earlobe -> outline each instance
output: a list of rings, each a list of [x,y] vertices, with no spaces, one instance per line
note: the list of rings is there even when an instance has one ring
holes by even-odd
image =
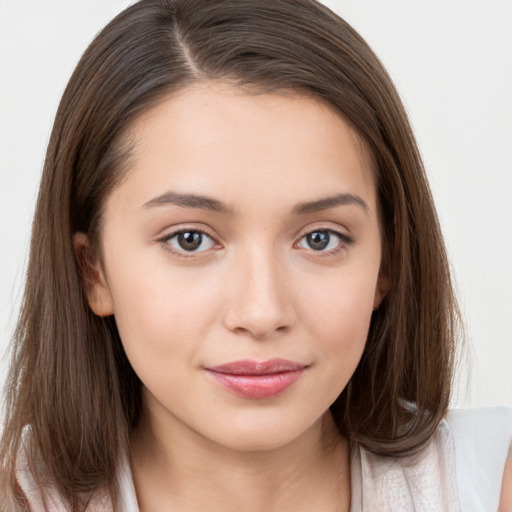
[[[103,268],[85,233],[78,232],[73,235],[74,249],[79,265],[82,283],[90,307],[97,316],[103,317],[108,316],[113,314],[113,301]]]
[[[389,292],[390,285],[390,281],[387,275],[381,273],[378,278],[374,298],[373,310],[378,309],[380,305]]]

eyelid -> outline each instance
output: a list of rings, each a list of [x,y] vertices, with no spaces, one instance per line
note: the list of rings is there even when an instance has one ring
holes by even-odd
[[[169,244],[169,240],[182,233],[187,232],[196,232],[206,236],[211,239],[215,246],[219,246],[222,247],[218,241],[216,236],[212,234],[208,228],[203,226],[199,227],[197,225],[191,226],[185,225],[173,228],[158,237],[156,240],[166,251],[176,256],[184,258],[190,258],[209,253],[211,249],[209,249],[202,251],[189,251],[191,252],[177,250]]]
[[[354,243],[355,241],[354,237],[344,232],[339,227],[335,228],[330,225],[320,224],[321,225],[309,226],[302,231],[294,245],[296,248],[302,239],[309,234],[319,231],[327,232],[333,234],[339,238],[341,242],[337,248],[326,251],[321,250],[317,251],[313,249],[299,248],[310,253],[315,257],[328,257],[336,254]]]
[[[216,236],[212,230],[207,226],[202,224],[184,223],[177,226],[170,227],[163,230],[157,237],[158,240],[167,239],[173,236],[182,232],[190,231],[194,231],[202,233],[207,235],[216,241]]]
[[[330,223],[324,222],[325,223],[319,222],[321,223],[311,225],[311,224],[304,228],[299,231],[298,239],[300,239],[306,235],[313,232],[318,231],[326,231],[334,233],[343,238],[351,241],[355,241],[353,235],[349,234],[349,230],[340,226],[339,224],[334,225]]]
[[[206,226],[190,225],[184,225],[172,228],[157,238],[157,242],[161,244],[166,251],[179,257],[188,258],[198,257],[210,253],[212,248],[202,251],[179,251],[170,246],[168,241],[178,234],[189,231],[197,232],[209,237],[217,248],[222,248],[222,244],[218,241],[218,237],[211,232],[213,231]],[[346,233],[339,227],[333,227],[329,224],[324,223],[319,225],[309,226],[301,230],[300,234],[292,246],[296,248],[300,241],[307,235],[316,231],[324,231],[335,235],[341,239],[341,247],[327,251],[302,248],[299,249],[312,253],[316,257],[327,257],[341,251],[342,250],[355,242],[353,236]]]

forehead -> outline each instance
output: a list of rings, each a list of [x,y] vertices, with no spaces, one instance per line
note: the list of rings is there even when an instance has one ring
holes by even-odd
[[[163,192],[165,188],[186,192],[202,193],[220,197],[229,202],[245,201],[246,206],[255,202],[257,196],[270,203],[291,204],[300,199],[324,196],[334,192],[364,194],[372,209],[375,195],[373,175],[369,158],[358,136],[341,115],[325,102],[317,98],[295,93],[254,94],[226,83],[201,83],[187,88],[169,96],[140,117],[131,128],[129,137],[133,145],[130,166],[126,179],[142,200]]]

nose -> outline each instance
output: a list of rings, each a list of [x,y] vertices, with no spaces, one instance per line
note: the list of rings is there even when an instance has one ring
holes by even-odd
[[[285,263],[280,260],[273,251],[259,248],[250,253],[246,252],[229,272],[227,292],[228,298],[223,320],[226,328],[237,334],[244,334],[260,340],[273,338],[289,331],[296,321],[296,313],[294,305],[292,284],[284,267]]]

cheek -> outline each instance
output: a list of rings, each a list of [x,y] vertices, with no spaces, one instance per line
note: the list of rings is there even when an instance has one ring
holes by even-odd
[[[116,322],[123,345],[134,367],[138,366],[139,360],[151,365],[151,361],[174,360],[174,356],[188,354],[192,357],[195,348],[199,346],[212,324],[218,317],[218,299],[215,293],[218,288],[217,284],[200,273],[174,272],[165,263],[157,265],[138,264],[137,258],[130,258],[129,273],[118,260],[109,273],[109,282],[112,295]]]
[[[147,388],[161,398],[165,396],[169,398],[175,394],[172,390],[179,391],[182,382],[189,381],[190,377],[188,370],[197,366],[206,334],[210,329],[212,317],[206,310],[204,296],[190,292],[183,294],[178,288],[156,285],[151,287],[144,284],[114,295],[115,318],[121,340],[128,359],[135,372]]]
[[[337,275],[332,275],[322,283],[309,287],[313,292],[307,294],[302,301],[302,315],[311,338],[316,340],[324,360],[330,365],[344,368],[344,374],[350,367],[353,371],[357,365],[365,346],[373,310],[378,267],[376,265],[345,273],[340,271]]]
[[[311,319],[311,327],[312,335],[317,342],[317,352],[318,361],[323,369],[318,381],[318,388],[324,398],[323,403],[332,404],[346,387],[357,367],[362,356],[366,344],[372,312],[372,298],[366,290],[359,290],[355,287],[346,287],[341,293],[339,289],[333,290],[332,300],[328,300],[323,303],[318,302],[317,307],[312,310],[315,314]]]

